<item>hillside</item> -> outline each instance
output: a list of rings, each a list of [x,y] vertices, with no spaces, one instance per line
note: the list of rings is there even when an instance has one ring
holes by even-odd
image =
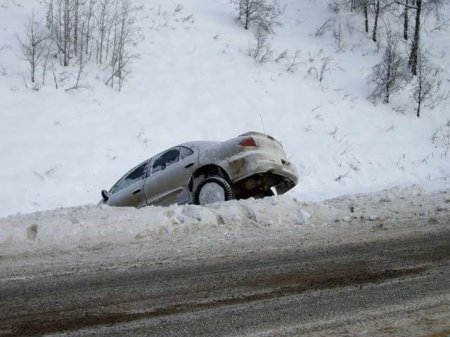
[[[56,66],[54,72],[59,85],[57,90],[51,78],[37,90],[33,90],[27,78],[28,66],[22,58],[17,37],[23,35],[23,24],[34,8],[37,17],[44,14],[39,0],[0,0],[0,173],[1,191],[0,216],[98,202],[101,189],[110,187],[120,176],[137,163],[173,145],[190,140],[224,140],[249,130],[264,131],[282,141],[290,160],[298,167],[301,177],[300,183],[289,195],[302,200],[318,200],[345,194],[374,191],[397,186],[419,185],[431,189],[450,187],[449,133],[450,108],[447,100],[433,110],[425,109],[421,118],[417,118],[407,90],[393,97],[389,104],[374,104],[367,99],[373,89],[367,78],[375,64],[381,60],[382,53],[363,31],[362,18],[356,13],[344,13],[337,18],[326,1],[284,0],[284,12],[270,37],[273,59],[265,64],[256,63],[248,54],[254,36],[235,21],[236,10],[229,0],[183,1],[134,0],[132,4],[138,6],[133,61],[130,74],[120,92],[104,85],[104,73],[92,64],[87,65],[82,77],[83,89],[65,91],[75,84],[78,68],[73,65],[67,68]],[[423,28],[425,46],[442,69],[444,90],[450,89],[449,58],[450,42],[446,26],[435,29],[450,16],[449,5],[442,9],[440,21],[430,16]],[[338,47],[331,31],[318,37],[315,33],[330,17],[342,21],[343,39]],[[321,82],[314,70],[320,69],[326,60],[328,69]],[[287,72],[288,64],[298,49],[297,66]],[[288,57],[274,62],[286,49]]]

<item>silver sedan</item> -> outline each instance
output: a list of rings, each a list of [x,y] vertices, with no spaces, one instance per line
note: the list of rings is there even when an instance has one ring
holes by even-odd
[[[112,206],[125,206],[142,207],[148,205],[160,205],[183,204],[190,203],[202,205],[216,202],[253,197],[260,198],[276,194],[282,194],[293,188],[298,183],[298,174],[296,169],[288,160],[280,142],[270,136],[256,132],[249,132],[223,142],[198,141],[185,143],[169,149],[143,162],[128,172],[108,191],[102,190],[102,203]]]

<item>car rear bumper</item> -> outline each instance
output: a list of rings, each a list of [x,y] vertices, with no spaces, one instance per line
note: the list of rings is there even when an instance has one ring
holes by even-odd
[[[268,155],[263,152],[254,151],[233,158],[229,161],[228,168],[230,179],[232,183],[237,184],[242,181],[245,181],[252,177],[262,177],[268,175],[274,179],[269,180],[271,184],[275,184],[278,193],[281,194],[286,192],[296,186],[298,182],[298,172],[294,165],[285,159],[278,156],[277,157]],[[264,179],[263,179],[260,184],[264,184]]]

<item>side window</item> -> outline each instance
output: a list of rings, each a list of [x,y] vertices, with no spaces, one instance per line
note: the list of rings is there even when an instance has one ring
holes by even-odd
[[[141,180],[145,178],[147,166],[147,161],[136,168],[117,182],[112,188],[111,191],[113,194],[131,185],[135,182],[139,180]]]
[[[194,151],[186,147],[181,147],[180,152],[180,156],[182,161],[183,160],[187,157],[193,154],[194,152]]]
[[[152,167],[152,174],[165,169],[166,167],[171,165],[179,161],[180,157],[180,150],[179,148],[175,148],[167,151],[162,154],[154,160]]]

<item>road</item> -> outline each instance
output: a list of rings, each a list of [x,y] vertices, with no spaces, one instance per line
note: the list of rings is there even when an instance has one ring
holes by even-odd
[[[448,215],[442,218],[433,218],[441,226],[422,226],[416,221],[412,230],[390,235],[368,236],[366,232],[350,239],[309,245],[293,237],[275,245],[254,249],[259,243],[243,249],[246,253],[234,254],[232,250],[217,254],[174,259],[167,263],[146,259],[122,263],[118,266],[111,262],[80,268],[69,266],[53,273],[50,266],[34,266],[34,272],[5,276],[0,279],[0,336],[272,336],[428,336],[437,337],[450,335],[450,223]],[[407,220],[401,228],[412,228]],[[36,274],[36,268],[47,271]]]

